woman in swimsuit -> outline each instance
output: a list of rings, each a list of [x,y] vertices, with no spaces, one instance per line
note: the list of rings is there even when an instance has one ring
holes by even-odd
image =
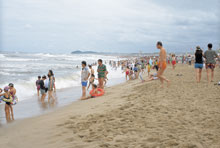
[[[9,100],[12,99],[10,97],[9,88],[7,85],[4,89],[4,93],[2,94],[0,94],[1,97],[2,95],[4,99],[8,100],[8,102],[5,102],[5,111],[6,121],[9,122],[11,121],[10,113],[10,109],[11,103]],[[12,112],[11,114],[13,114],[13,109]]]

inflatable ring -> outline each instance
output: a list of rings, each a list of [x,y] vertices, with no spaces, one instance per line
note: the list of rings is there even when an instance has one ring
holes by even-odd
[[[97,88],[98,92],[98,93],[93,92],[96,90],[91,90],[90,93],[91,96],[96,97],[104,95],[104,90],[100,88]]]

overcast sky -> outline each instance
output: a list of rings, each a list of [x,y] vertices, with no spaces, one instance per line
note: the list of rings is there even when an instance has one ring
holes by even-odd
[[[160,40],[168,51],[188,51],[198,45],[205,49],[207,44],[210,42],[214,44],[214,48],[219,48],[220,44],[220,0],[1,0],[1,36],[0,49],[5,51],[30,52],[68,53],[74,50],[87,50],[113,52],[138,52],[141,50],[144,52],[153,52],[157,51],[155,47],[156,42]]]

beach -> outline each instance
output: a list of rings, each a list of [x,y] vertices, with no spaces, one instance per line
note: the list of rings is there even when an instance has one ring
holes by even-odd
[[[9,148],[26,148],[30,147],[35,148],[58,148],[62,147],[69,148],[115,148],[123,148],[127,147],[132,148],[146,148],[150,147],[155,148],[171,147],[190,148],[216,148],[220,147],[220,92],[220,86],[214,84],[220,80],[220,69],[216,67],[215,74],[215,81],[208,85],[204,69],[201,84],[196,84],[193,66],[178,64],[174,72],[170,67],[166,69],[165,76],[172,81],[170,87],[162,89],[159,86],[159,80],[149,82],[141,83],[140,80],[129,81],[106,89],[106,94],[101,97],[84,101],[77,101],[65,106],[59,108],[53,111],[36,117],[27,118],[22,120],[18,120],[10,124],[5,125],[0,128],[0,147]]]

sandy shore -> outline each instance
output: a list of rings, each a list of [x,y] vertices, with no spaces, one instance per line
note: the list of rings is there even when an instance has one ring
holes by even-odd
[[[0,128],[0,148],[59,148],[63,147],[68,148],[97,148],[101,147],[105,148],[109,147],[114,148],[124,148],[128,147],[133,148],[146,148],[150,147],[161,148],[165,147],[196,148],[220,148],[220,87],[213,84],[207,85],[205,71],[203,73],[202,83],[196,84],[193,66],[183,65],[178,65],[175,71],[168,68],[165,74],[172,82],[170,88],[159,89],[160,81],[154,81],[140,84],[140,80],[136,81],[132,81],[106,89],[106,95],[102,97],[85,101],[78,101],[47,114],[18,121]],[[220,79],[220,69],[217,67],[216,72],[215,83]],[[177,74],[182,74],[182,76],[177,76]]]

